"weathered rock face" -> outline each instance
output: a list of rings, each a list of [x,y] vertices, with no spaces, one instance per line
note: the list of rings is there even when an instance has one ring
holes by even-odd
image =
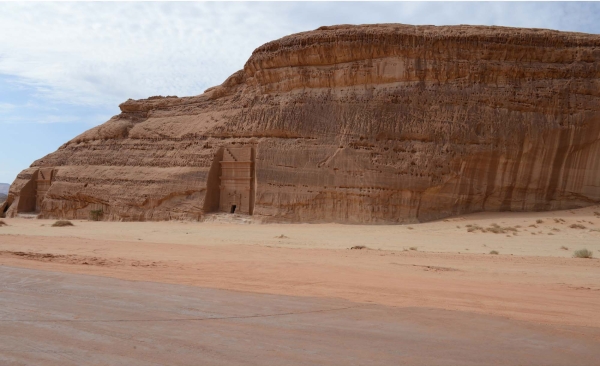
[[[438,27],[389,24],[385,25],[323,27],[317,30],[288,36],[257,48],[244,67],[220,85],[192,98],[158,97],[122,103],[121,113],[107,122],[80,135],[23,171],[12,185],[5,209],[10,216],[31,208],[31,197],[28,206],[18,202],[36,191],[41,169],[52,168],[51,180],[41,184],[48,189],[35,208],[44,217],[87,218],[90,210],[103,210],[105,220],[133,220],[202,219],[207,212],[225,210],[220,196],[223,155],[230,149],[249,151],[250,183],[244,183],[251,195],[249,212],[265,219],[300,222],[390,223],[425,221],[473,211],[570,209],[600,202],[600,36],[533,29],[462,26]]]

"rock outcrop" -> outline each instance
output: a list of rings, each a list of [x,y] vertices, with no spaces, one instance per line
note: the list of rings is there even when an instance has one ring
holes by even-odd
[[[210,212],[234,210],[233,205],[264,220],[300,222],[399,223],[426,221],[474,211],[519,211],[565,209],[600,203],[600,36],[547,30],[472,26],[417,26],[388,24],[359,26],[342,25],[291,35],[256,48],[244,67],[221,84],[193,97],[154,97],[144,100],[129,100],[120,105],[122,113],[71,140],[21,173],[12,185],[4,209],[10,217],[25,211],[38,211],[43,218],[87,218],[90,211],[101,211],[105,220],[138,220],[201,219]],[[221,182],[223,160],[232,162],[229,177],[244,175],[233,184]],[[245,157],[236,158],[236,151],[244,151]]]

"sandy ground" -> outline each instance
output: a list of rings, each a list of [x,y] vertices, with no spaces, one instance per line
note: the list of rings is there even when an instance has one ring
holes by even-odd
[[[428,365],[593,365],[600,357],[596,328],[541,325],[470,313],[422,308],[395,308],[372,304],[359,304],[337,299],[268,295],[146,282],[135,282],[99,277],[0,266],[3,294],[0,298],[0,365],[129,365]]]
[[[214,222],[195,223],[163,222],[126,223],[73,221],[74,227],[50,227],[54,220],[4,219],[8,226],[0,227],[0,264],[5,266],[110,277],[132,281],[147,281],[244,292],[340,301],[399,309],[424,309],[492,317],[552,327],[582,327],[590,339],[599,348],[600,315],[600,236],[600,206],[578,210],[536,213],[492,213],[469,215],[436,222],[406,226],[369,226],[288,224],[243,224],[244,218],[217,217]],[[573,258],[573,251],[584,248],[592,250],[595,259]],[[483,232],[475,227],[491,228],[495,227],[504,233]],[[437,319],[438,324],[453,322],[450,317]],[[367,247],[361,250],[348,249],[358,245]],[[499,251],[498,255],[488,254],[492,250]]]
[[[50,237],[69,237],[113,241],[141,241],[145,243],[162,243],[216,246],[235,244],[296,248],[346,249],[356,245],[364,245],[371,249],[395,251],[416,247],[418,251],[448,253],[476,253],[487,254],[492,250],[520,256],[571,257],[575,249],[588,248],[600,255],[600,206],[576,210],[533,213],[488,213],[467,215],[436,222],[410,225],[352,225],[330,224],[241,224],[250,220],[240,217],[227,220],[228,215],[219,217],[216,222],[105,222],[73,221],[76,227],[62,228],[50,227],[54,220],[4,219],[10,226],[0,228],[0,235],[24,235]],[[506,228],[514,228],[518,232],[508,231],[503,234],[468,232],[468,225],[476,225],[488,229],[493,223]],[[583,225],[586,229],[575,229],[568,227],[574,224]],[[561,246],[567,246],[569,250],[562,250]],[[283,234],[286,238],[277,238]]]

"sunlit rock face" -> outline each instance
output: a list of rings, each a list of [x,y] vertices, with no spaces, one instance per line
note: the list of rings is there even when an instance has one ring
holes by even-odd
[[[250,183],[243,183],[250,193],[248,212],[266,221],[366,223],[404,223],[432,220],[475,211],[521,211],[563,209],[600,203],[600,36],[535,29],[468,26],[433,27],[388,24],[360,26],[342,25],[291,35],[257,48],[243,68],[221,84],[195,97],[155,97],[144,100],[128,100],[120,106],[122,113],[70,141],[22,172],[12,186],[4,209],[10,217],[29,210],[51,218],[88,218],[91,210],[102,210],[104,220],[201,220],[208,212],[227,211],[231,203],[221,200],[223,159],[229,149],[248,152],[244,170],[250,166]],[[33,200],[42,167],[51,180],[42,182],[44,196]]]

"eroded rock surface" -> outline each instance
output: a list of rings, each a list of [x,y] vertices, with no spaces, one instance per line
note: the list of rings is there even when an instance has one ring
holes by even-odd
[[[16,178],[4,208],[9,215],[17,215],[19,200],[36,179],[40,168],[52,168],[52,179],[38,209],[42,217],[87,218],[91,210],[102,210],[104,220],[131,220],[202,219],[206,213],[219,209],[221,163],[224,149],[252,149],[253,214],[267,220],[303,222],[386,223],[426,221],[474,211],[519,211],[573,208],[600,203],[600,36],[547,30],[494,27],[458,26],[439,27],[390,24],[382,25],[325,27],[275,40],[256,49],[243,68],[220,85],[194,97],[154,97],[144,100],[128,100],[120,106],[122,113],[64,144],[59,150],[39,160]]]

